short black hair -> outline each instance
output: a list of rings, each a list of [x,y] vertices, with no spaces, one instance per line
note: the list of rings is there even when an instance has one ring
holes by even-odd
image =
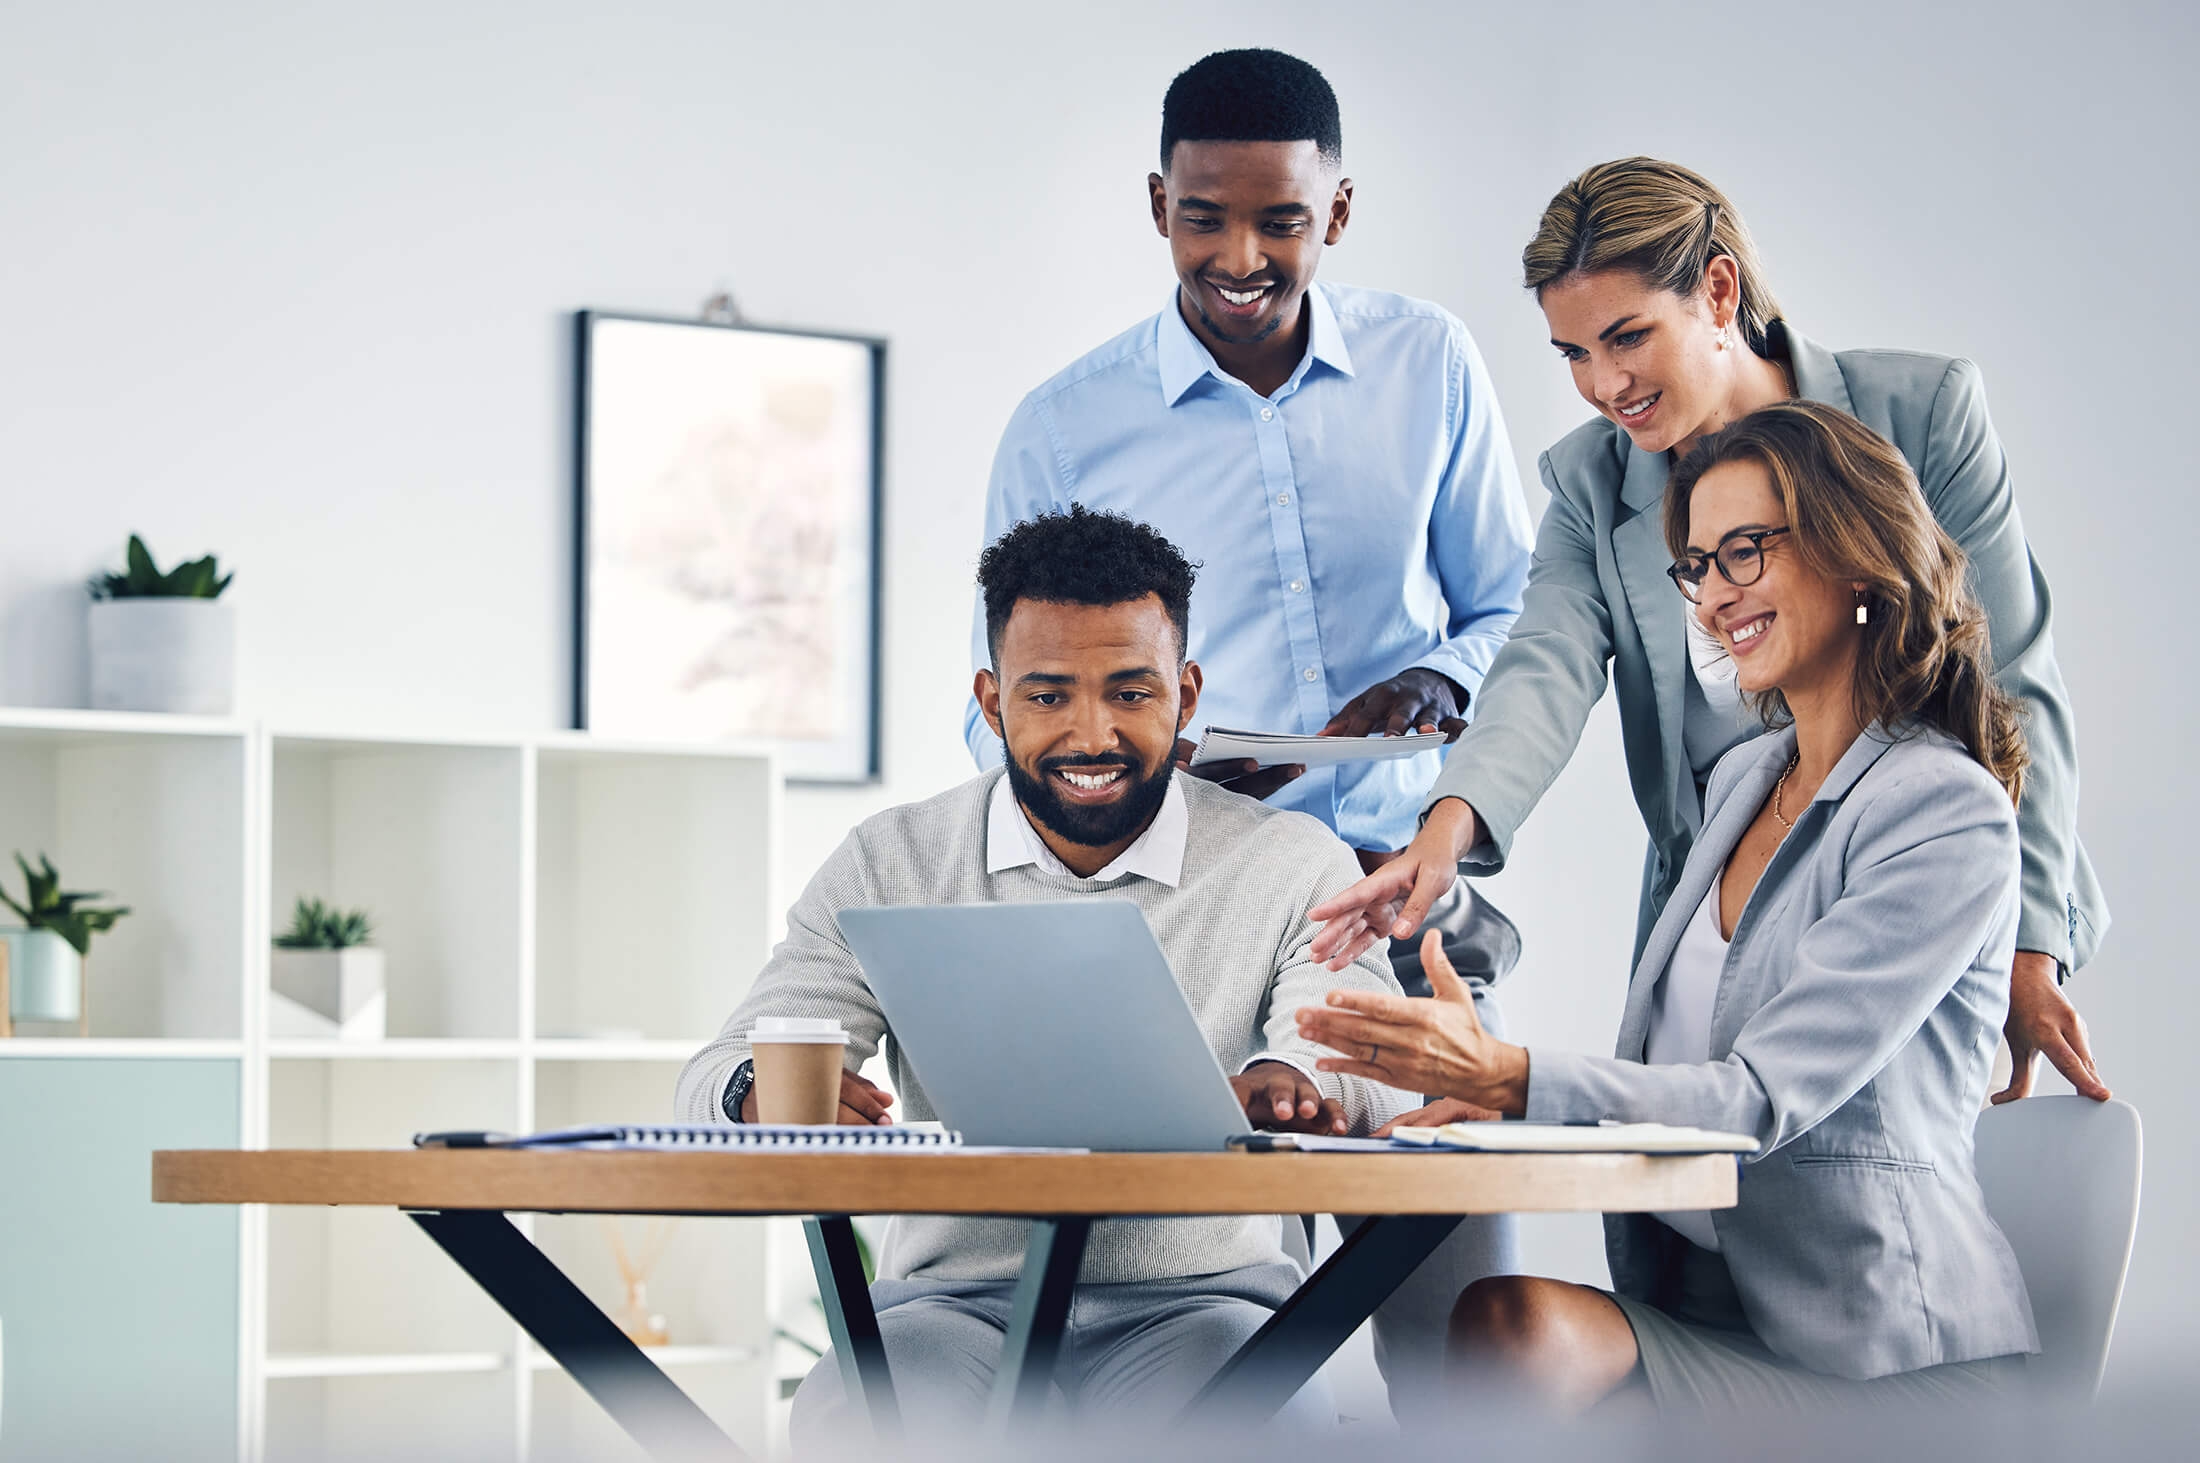
[[[989,657],[998,671],[998,645],[1013,608],[1019,600],[1090,606],[1107,606],[1132,602],[1151,594],[1158,596],[1176,631],[1180,659],[1188,642],[1189,604],[1197,569],[1172,543],[1149,525],[1116,513],[1092,510],[1074,502],[1066,512],[1054,511],[1015,524],[981,553],[976,574],[984,599]]]
[[[1341,123],[1336,95],[1322,74],[1308,62],[1271,49],[1251,48],[1213,52],[1175,77],[1164,98],[1160,151],[1161,168],[1166,172],[1178,141],[1314,141],[1323,160],[1333,165],[1342,160]]]

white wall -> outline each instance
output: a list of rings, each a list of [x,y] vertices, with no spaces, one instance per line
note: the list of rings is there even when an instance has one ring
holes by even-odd
[[[1358,219],[1329,276],[1432,296],[1468,319],[1490,360],[1523,462],[1584,415],[1516,283],[1517,252],[1547,195],[1584,163],[1636,151],[1677,157],[1710,173],[1746,210],[1794,322],[1824,342],[1962,352],[1983,364],[2033,539],[2057,589],[2063,662],[2085,733],[2084,825],[2118,916],[2104,955],[2078,988],[2107,1077],[2146,1112],[2154,1157],[2123,1355],[2161,1360],[2196,1338],[2194,1120],[2180,1070],[2199,1003],[2175,922],[2200,795],[2185,757],[2193,708],[2182,577],[2199,525],[2184,448],[2191,374],[2195,20],[2184,5],[1762,6],[1267,5],[1221,17],[1184,7],[637,5],[550,4],[62,7],[5,0],[0,29],[0,701],[80,703],[83,579],[138,529],[164,557],[216,548],[239,569],[242,709],[285,722],[504,731],[561,725],[569,699],[568,311],[584,305],[685,314],[721,282],[759,319],[891,336],[886,785],[794,795],[790,878],[800,881],[858,815],[961,778],[967,586],[992,440],[1021,390],[1161,303],[1171,280],[1142,201],[1166,81],[1206,49],[1260,42],[1322,65],[1342,95]],[[1506,993],[1517,1035],[1596,1048],[1608,1042],[1622,987],[1640,837],[1607,710],[1492,892],[1525,926],[1529,959]],[[1530,1257],[1569,1274],[1596,1271],[1589,1224],[1537,1225]]]

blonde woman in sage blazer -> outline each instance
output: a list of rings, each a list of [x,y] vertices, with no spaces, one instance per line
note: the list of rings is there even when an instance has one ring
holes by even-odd
[[[1601,414],[1543,453],[1540,472],[1549,494],[1521,614],[1487,676],[1467,727],[1424,803],[1423,828],[1407,851],[1313,912],[1328,923],[1314,953],[1342,963],[1378,937],[1407,938],[1457,875],[1502,870],[1517,831],[1566,762],[1608,681],[1616,689],[1630,782],[1650,837],[1638,905],[1636,954],[1672,895],[1703,820],[1705,784],[1720,755],[1761,728],[1732,688],[1732,666],[1690,624],[1668,584],[1659,510],[1671,469],[1702,436],[1768,403],[1797,398],[1839,407],[1891,442],[1910,464],[1934,516],[1965,552],[1990,626],[1997,681],[2023,706],[2033,765],[2018,814],[2024,886],[2006,1030],[2015,1067],[1997,1102],[2027,1094],[2036,1053],[2044,1053],[2082,1094],[2106,1099],[2081,1020],[2060,986],[2091,958],[2110,916],[2077,830],[2078,770],[2073,716],[2053,648],[2049,588],[2029,549],[1976,366],[1962,360],[1895,350],[1829,351],[1783,323],[1740,215],[1708,181],[1677,165],[1636,157],[1591,168],[1554,198],[1524,256],[1525,271],[1581,393]]]

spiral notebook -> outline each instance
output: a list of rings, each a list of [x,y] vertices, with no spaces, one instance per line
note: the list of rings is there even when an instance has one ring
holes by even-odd
[[[655,1125],[592,1125],[557,1129],[526,1135],[473,1131],[418,1133],[412,1141],[421,1148],[693,1149],[837,1151],[891,1149],[935,1150],[961,1147],[960,1133],[904,1126],[859,1127],[752,1124],[659,1124]]]

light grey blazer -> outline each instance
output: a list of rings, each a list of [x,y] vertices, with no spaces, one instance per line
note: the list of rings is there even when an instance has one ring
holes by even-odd
[[[1617,425],[1601,418],[1580,426],[1541,456],[1541,477],[1551,496],[1540,528],[1522,612],[1478,693],[1471,726],[1453,748],[1426,802],[1458,796],[1474,807],[1488,836],[1460,865],[1470,875],[1501,870],[1513,837],[1574,750],[1587,716],[1610,680],[1616,688],[1631,783],[1651,839],[1638,912],[1636,954],[1672,891],[1701,820],[1698,791],[1682,735],[1688,664],[1684,601],[1667,576],[1662,504],[1669,468],[1665,455],[1639,452]],[[1911,464],[1935,516],[1969,556],[1974,588],[1989,618],[1998,681],[2028,708],[2026,731],[2032,761],[2019,821],[2024,857],[2024,900],[2016,948],[2047,952],[2075,971],[2090,959],[2110,917],[2077,831],[2078,774],[2073,717],[2053,649],[2049,590],[2022,531],[2004,452],[1990,422],[1977,368],[1969,361],[1898,351],[1829,351],[1774,321],[1773,342],[1791,366],[1800,395],[1847,411],[1893,443]]]
[[[1530,1119],[1664,1121],[1753,1134],[1765,1149],[1743,1166],[1738,1205],[1710,1216],[1748,1320],[1771,1351],[1813,1371],[1858,1379],[2039,1349],[2018,1262],[1987,1209],[1973,1170],[1973,1133],[2006,1009],[2019,906],[2019,829],[2006,792],[1950,737],[1928,728],[1896,741],[1874,728],[1855,742],[1799,817],[1740,914],[1714,999],[1708,1063],[1642,1065],[1654,996],[1685,928],[1789,761],[1793,729],[1750,740],[1723,757],[1708,786],[1709,816],[1632,978],[1614,1059],[1531,1047],[1527,1113]],[[1611,1274],[1619,1293],[1655,1304],[1679,1235],[1645,1214],[1606,1217]]]

